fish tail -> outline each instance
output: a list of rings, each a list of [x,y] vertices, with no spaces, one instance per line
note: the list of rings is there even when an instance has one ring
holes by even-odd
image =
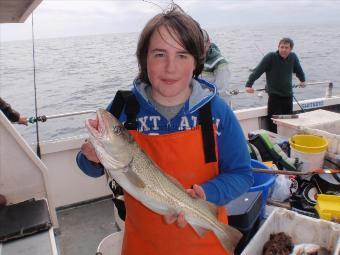
[[[224,224],[221,223],[219,229],[215,229],[213,230],[216,236],[225,250],[229,251],[232,255],[235,249],[235,248],[242,236],[242,233],[236,229],[228,225]]]

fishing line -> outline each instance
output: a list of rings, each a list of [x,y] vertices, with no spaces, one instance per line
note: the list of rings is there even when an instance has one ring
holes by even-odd
[[[263,51],[262,51],[255,41],[256,40],[253,40],[253,44],[258,51],[259,51],[264,58],[265,55]],[[255,36],[251,30],[248,30],[251,35],[252,38],[255,38]]]
[[[144,0],[141,1],[148,3],[157,7],[160,8],[163,13],[166,12],[166,11],[169,7],[170,5],[170,7],[174,5],[176,5],[173,0],[170,1],[170,4],[169,1],[165,1],[167,2],[167,6],[168,7],[164,8],[160,5],[152,1]]]
[[[298,101],[294,95],[292,95],[293,99],[295,100],[297,104],[300,108],[302,112],[306,112],[305,111]]]
[[[141,0],[144,2],[148,3],[157,7],[161,10],[163,14],[166,14],[170,12],[175,9],[177,9],[184,13],[185,13],[183,9],[177,4],[173,1],[175,0],[168,1],[170,0],[164,1],[157,1],[160,2],[164,2],[164,6],[166,3],[166,7],[163,6],[163,7],[159,4],[156,3],[152,1],[146,0]]]
[[[156,6],[162,10],[163,13],[164,9],[158,4],[151,1],[143,0],[142,1],[153,5]]]
[[[36,77],[36,71],[35,52],[35,43],[34,34],[34,24],[33,11],[32,13],[32,19],[31,17],[32,25],[32,49],[33,67],[33,72],[34,90],[35,108],[35,114],[36,120],[38,117],[37,98]],[[40,145],[39,140],[39,131],[38,120],[36,123],[36,130],[37,148],[37,155],[40,159],[41,157]]]

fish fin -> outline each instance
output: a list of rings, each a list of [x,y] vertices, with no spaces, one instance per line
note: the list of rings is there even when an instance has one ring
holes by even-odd
[[[213,231],[220,242],[224,249],[232,253],[233,253],[236,246],[242,237],[244,235],[239,231],[237,229],[225,224],[220,223],[220,229],[223,229],[223,231],[217,229],[213,229]]]
[[[132,170],[131,168],[127,168],[127,171],[124,171],[123,174],[126,175],[127,179],[134,185],[139,188],[145,188],[146,186],[144,181],[133,171]]]
[[[200,226],[192,224],[191,227],[192,225],[192,227],[195,231],[201,238],[205,236],[205,235],[209,230],[206,229]]]

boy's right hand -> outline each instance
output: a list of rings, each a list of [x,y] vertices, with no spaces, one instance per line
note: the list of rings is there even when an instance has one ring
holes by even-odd
[[[86,158],[90,161],[94,162],[95,163],[100,163],[100,162],[97,156],[94,148],[92,144],[86,139],[84,144],[82,144],[81,149],[81,151]]]
[[[91,161],[95,163],[100,163],[99,159],[98,158],[94,148],[92,144],[86,139],[84,144],[82,144],[81,149],[81,151],[86,158]],[[92,118],[91,120],[89,120],[90,125],[95,128],[98,129],[98,119],[93,120]]]

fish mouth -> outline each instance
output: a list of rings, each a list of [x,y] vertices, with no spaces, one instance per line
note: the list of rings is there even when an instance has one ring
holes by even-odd
[[[98,135],[98,131],[93,127],[92,126],[90,123],[90,121],[94,120],[93,121],[95,120],[91,119],[86,119],[85,124],[85,126],[88,130],[91,135],[96,136]]]
[[[106,112],[102,109],[98,109],[96,112],[96,119],[88,119],[85,121],[85,125],[88,130],[92,136],[97,137],[101,136],[101,135],[105,129],[104,126],[103,113]]]

